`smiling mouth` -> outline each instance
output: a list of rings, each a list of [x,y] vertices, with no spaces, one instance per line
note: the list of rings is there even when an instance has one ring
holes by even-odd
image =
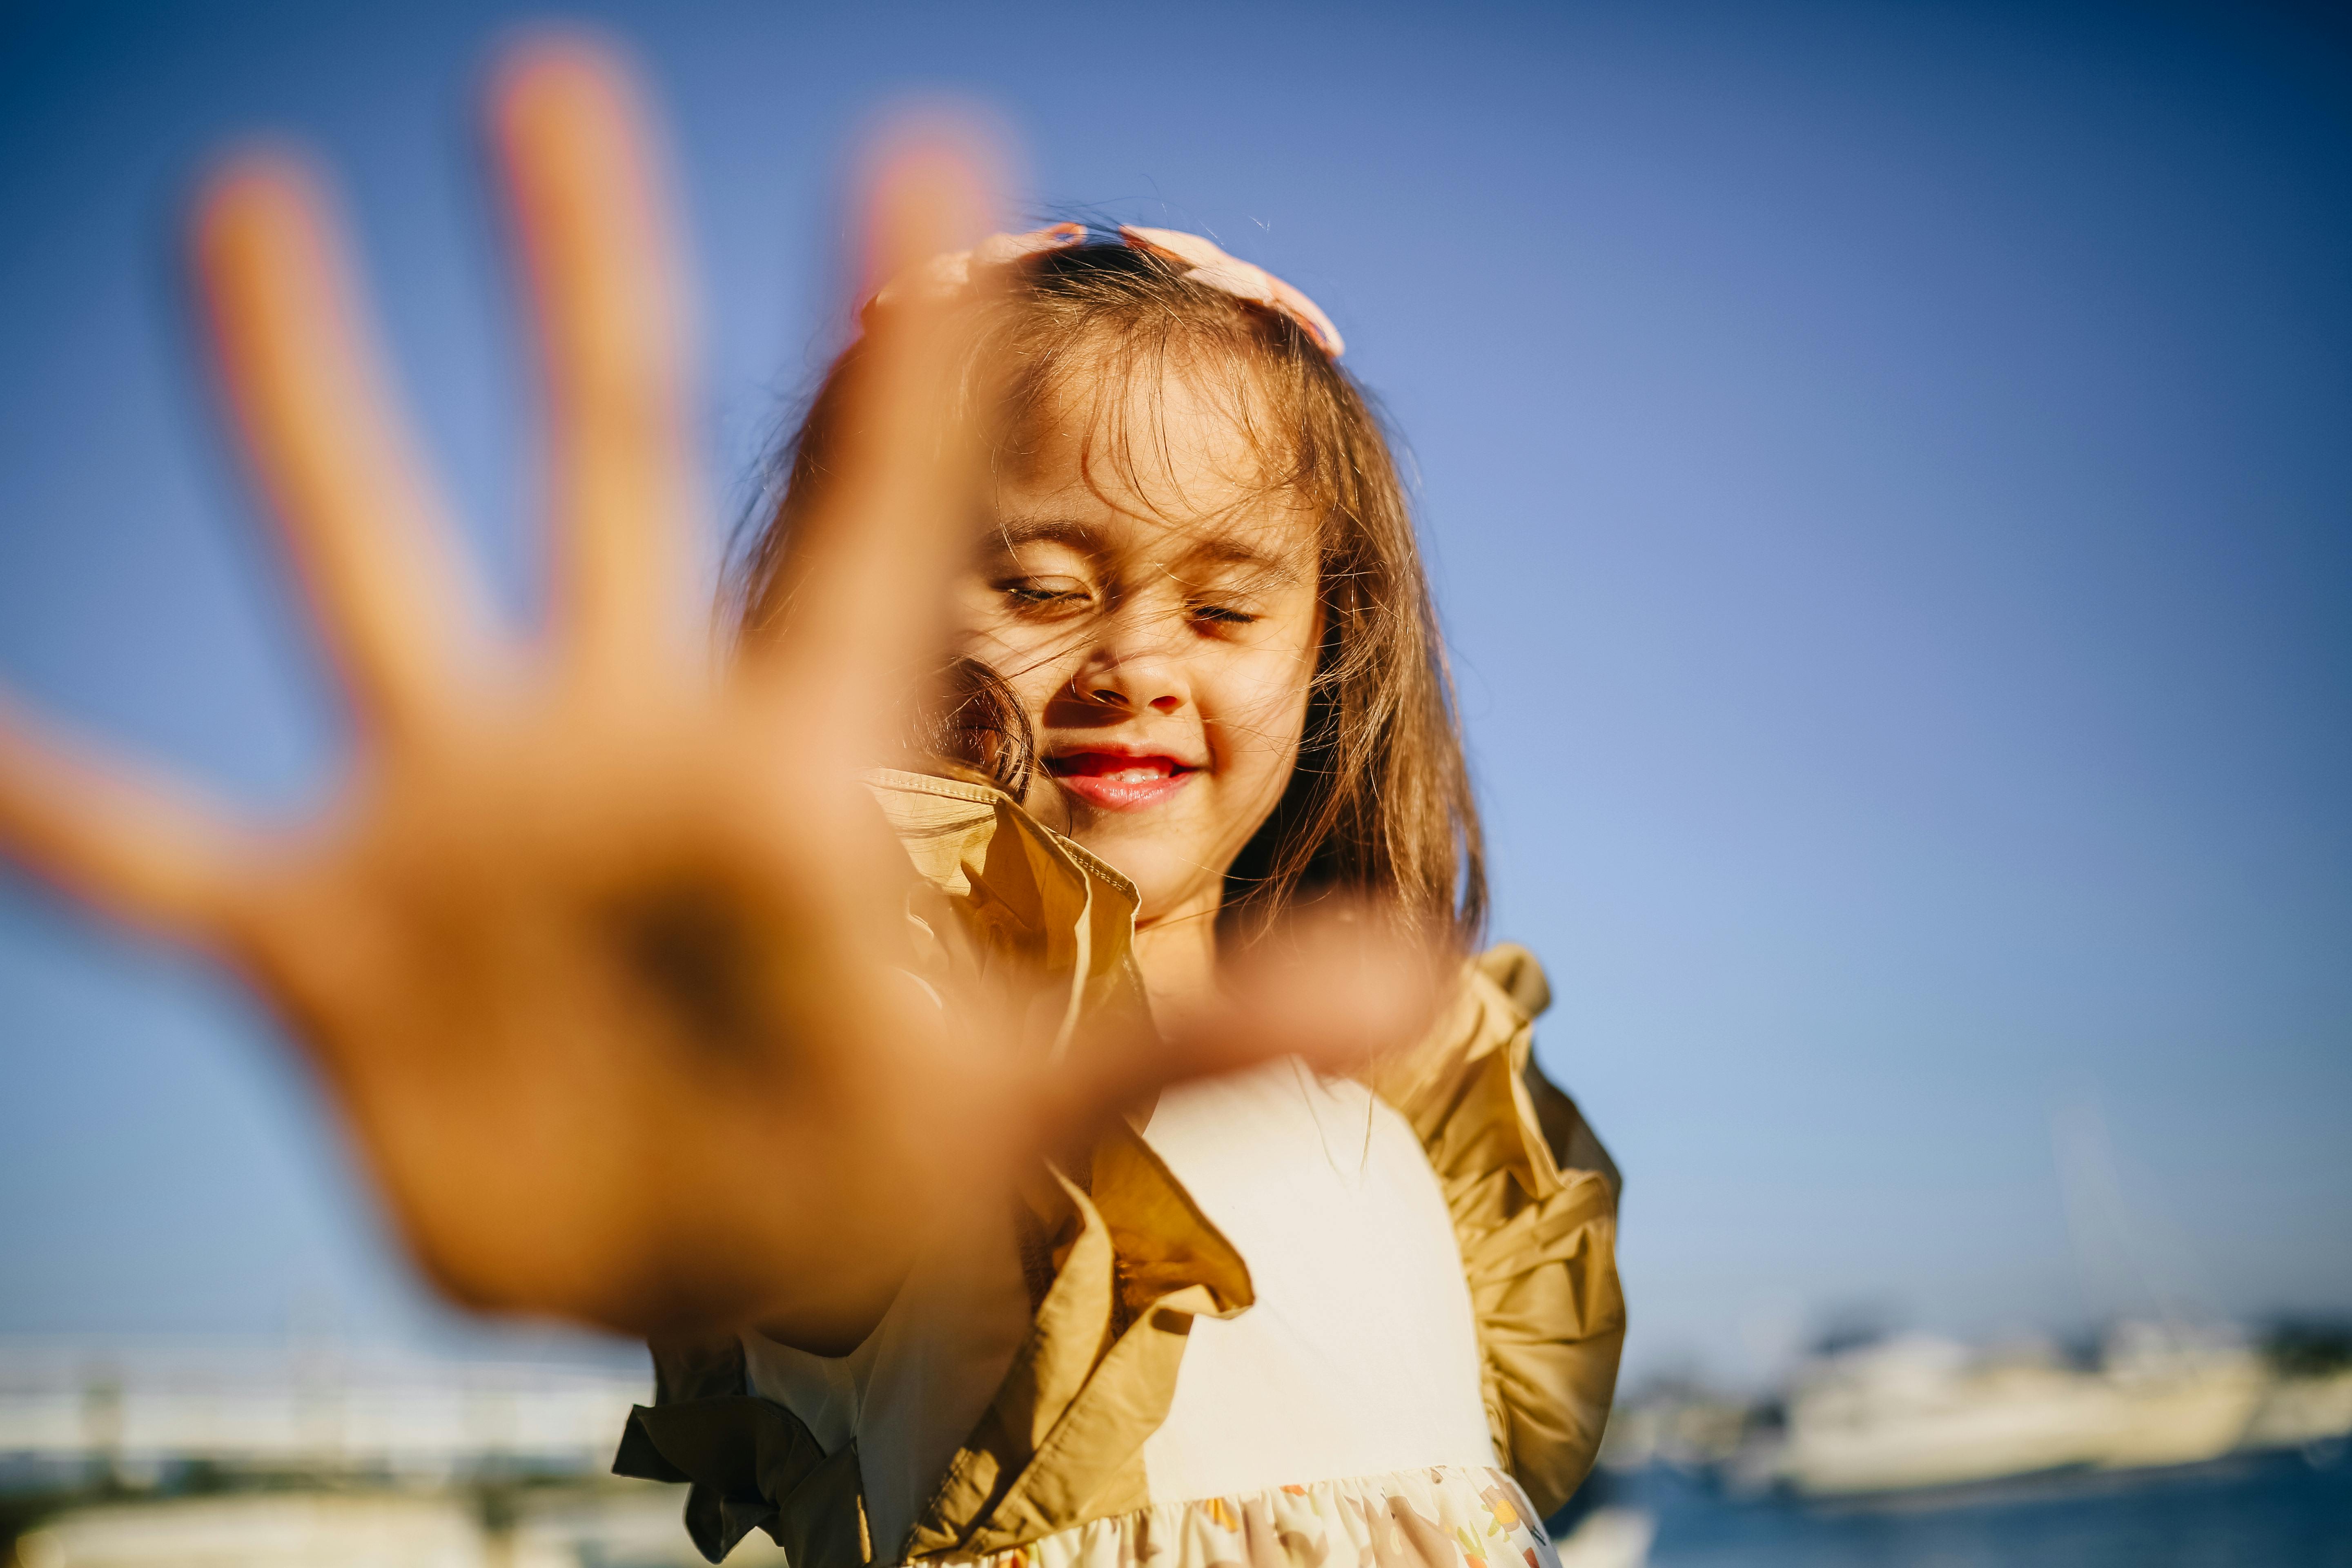
[[[1044,768],[1072,795],[1101,809],[1137,812],[1172,798],[1200,769],[1163,754],[1139,755],[1120,752],[1077,751],[1044,758]]]

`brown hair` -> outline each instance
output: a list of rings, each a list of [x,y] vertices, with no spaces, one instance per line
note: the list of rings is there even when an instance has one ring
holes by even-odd
[[[1007,295],[989,304],[975,362],[1011,370],[995,458],[1017,462],[1029,417],[1055,394],[1115,383],[1155,390],[1173,366],[1218,385],[1260,463],[1267,491],[1282,492],[1318,520],[1323,630],[1297,768],[1278,805],[1229,870],[1220,928],[1247,939],[1294,901],[1340,889],[1388,900],[1423,928],[1474,942],[1487,912],[1483,846],[1442,642],[1402,484],[1380,420],[1363,391],[1292,321],[1185,279],[1165,262],[1122,246],[1087,245],[1045,256],[1023,269]],[[790,592],[785,564],[792,535],[830,465],[843,384],[859,352],[855,345],[831,367],[775,466],[765,524],[741,561],[734,584],[743,625],[755,626],[784,614]],[[956,669],[947,717],[931,721],[944,750],[1000,772],[1027,773],[1026,721],[1003,724],[970,756],[975,714],[999,713],[1011,698],[991,689],[989,672],[963,659]],[[1132,468],[1132,432],[1112,432],[1110,460]]]

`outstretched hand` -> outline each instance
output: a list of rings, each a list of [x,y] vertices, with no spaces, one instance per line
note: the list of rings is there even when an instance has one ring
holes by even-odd
[[[1158,1084],[1297,1050],[1329,1060],[1399,1041],[1426,1016],[1428,967],[1355,927],[1295,946],[1290,963],[1237,973],[1221,1000],[1052,1068],[1007,1009],[968,996],[941,1008],[898,976],[908,866],[856,777],[892,754],[922,673],[940,662],[947,579],[970,550],[971,441],[949,393],[964,329],[953,306],[913,302],[877,323],[854,391],[845,461],[800,538],[793,611],[722,669],[692,598],[703,499],[687,408],[691,374],[675,237],[629,80],[609,55],[564,40],[520,50],[495,89],[494,129],[542,359],[553,562],[548,628],[528,644],[491,626],[373,353],[328,201],[299,163],[267,154],[233,161],[208,186],[197,216],[196,268],[229,405],[357,715],[358,746],[330,808],[297,825],[260,825],[0,709],[0,847],[82,899],[228,963],[266,996],[322,1075],[373,1179],[426,1273],[462,1303],[561,1315],[628,1331],[761,1320],[818,1342],[854,1342],[894,1288],[915,1223],[950,1194],[1009,1183],[1017,1165]],[[986,229],[970,155],[936,140],[884,160],[868,203],[863,274],[883,279]]]

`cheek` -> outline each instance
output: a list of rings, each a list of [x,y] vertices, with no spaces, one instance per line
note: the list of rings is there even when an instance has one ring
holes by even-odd
[[[1276,794],[1286,780],[1303,734],[1312,668],[1304,651],[1259,653],[1237,663],[1219,684],[1213,723],[1226,755],[1222,761],[1238,778],[1265,786]]]
[[[1067,631],[1023,624],[1009,618],[971,613],[962,619],[958,628],[955,653],[987,665],[1011,688],[1027,711],[1033,726],[1043,726],[1047,702],[1074,676],[1081,653]]]

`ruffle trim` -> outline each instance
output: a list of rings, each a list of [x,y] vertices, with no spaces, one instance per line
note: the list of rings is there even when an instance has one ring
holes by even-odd
[[[798,1568],[846,1568],[872,1561],[856,1447],[853,1441],[831,1456],[823,1452],[802,1422],[782,1406],[755,1395],[739,1394],[632,1408],[614,1466],[614,1474],[690,1486],[685,1521],[690,1538],[708,1561],[718,1563],[753,1529],[766,1530]]]
[[[1559,1568],[1557,1555],[1524,1494],[1509,1477],[1495,1469],[1437,1468],[1276,1488],[1244,1495],[1156,1505],[1077,1525],[1025,1544],[976,1555],[953,1554],[939,1560],[963,1568]]]
[[[1084,1026],[1107,1029],[1117,1021],[1140,1025],[1149,1011],[1130,949],[1138,891],[1121,874],[1077,845],[1044,826],[1001,791],[974,778],[874,769],[865,782],[920,875],[908,910],[919,974],[964,989],[993,989],[1028,1009],[1056,1056],[1071,1047]]]

